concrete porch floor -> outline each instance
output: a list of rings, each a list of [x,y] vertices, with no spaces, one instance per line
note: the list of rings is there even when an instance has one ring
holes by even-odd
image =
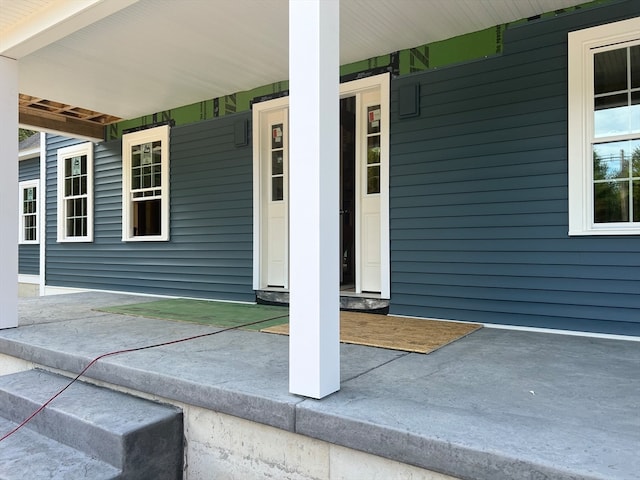
[[[85,377],[182,404],[192,405],[464,479],[502,480],[533,479],[638,479],[640,470],[640,342],[616,340],[484,328],[431,354],[424,355],[353,345],[341,345],[342,390],[318,402],[288,394],[288,337],[236,330],[181,343],[105,358],[90,368]],[[45,368],[77,373],[99,354],[174,340],[217,330],[211,326],[109,314],[92,310],[97,307],[152,301],[156,298],[94,292],[19,299],[20,327],[0,331],[0,371],[13,357]]]

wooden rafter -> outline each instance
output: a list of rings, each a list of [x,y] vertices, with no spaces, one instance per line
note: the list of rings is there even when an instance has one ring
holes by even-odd
[[[20,123],[45,130],[52,130],[79,136],[104,139],[104,127],[112,123],[119,122],[121,118],[87,109],[66,104],[46,99],[39,98],[19,93],[19,107]]]

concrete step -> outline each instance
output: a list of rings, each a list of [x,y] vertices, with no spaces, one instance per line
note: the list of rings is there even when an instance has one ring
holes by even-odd
[[[0,479],[5,480],[45,479],[58,479],[109,480],[121,478],[121,471],[113,466],[90,456],[80,451],[55,441],[37,433],[30,429],[25,428],[20,430],[0,444]],[[3,434],[15,428],[17,424],[0,417],[0,428]]]
[[[153,402],[82,382],[75,382],[18,432],[0,443],[0,480],[11,480],[19,478],[40,479],[132,479],[174,480],[182,478],[183,449],[182,413],[178,408]],[[4,418],[2,425],[21,422],[70,382],[68,378],[39,370],[32,370],[0,377],[0,417]],[[58,470],[52,470],[52,463],[59,463]],[[0,436],[12,429],[3,427]],[[39,466],[34,463],[37,458],[42,459]],[[86,473],[95,469],[95,475]]]

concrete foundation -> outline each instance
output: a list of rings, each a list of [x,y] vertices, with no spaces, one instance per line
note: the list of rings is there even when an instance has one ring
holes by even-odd
[[[484,328],[431,354],[424,355],[353,345],[341,345],[341,391],[321,400],[310,400],[287,393],[287,337],[247,331],[230,331],[196,340],[102,359],[89,370],[85,380],[178,406],[184,410],[185,452],[185,478],[195,480],[210,478],[243,479],[273,478],[278,479],[397,478],[437,480],[456,478],[471,480],[530,480],[534,478],[561,480],[636,480],[640,465],[639,377],[640,351],[638,339],[616,340]],[[20,303],[21,327],[0,332],[0,374],[39,366],[70,374],[83,368],[96,356],[117,349],[148,345],[218,330],[204,325],[105,314],[91,308],[144,301],[144,297],[91,293],[24,299]]]

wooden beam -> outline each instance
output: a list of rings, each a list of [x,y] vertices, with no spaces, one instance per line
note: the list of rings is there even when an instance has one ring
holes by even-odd
[[[34,114],[26,111],[20,107],[19,114],[19,124],[28,127],[33,127],[33,129],[66,134],[73,137],[86,138],[102,142],[105,138],[105,127],[102,125],[80,120],[44,113]]]

